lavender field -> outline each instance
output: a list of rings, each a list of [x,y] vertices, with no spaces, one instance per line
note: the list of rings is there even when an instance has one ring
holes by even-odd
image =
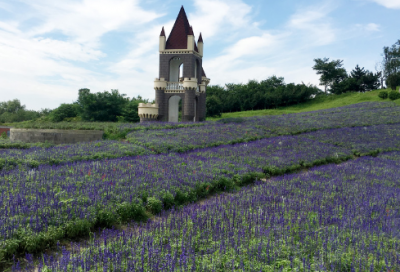
[[[55,247],[58,241],[87,237],[97,229],[117,227],[134,220],[140,235],[107,230],[100,240],[88,247],[94,259],[90,261],[83,248],[81,253],[63,251],[62,261],[55,263],[46,257],[42,259],[51,271],[222,271],[228,270],[261,271],[333,271],[389,271],[399,269],[398,229],[398,191],[400,152],[381,152],[400,149],[398,138],[400,131],[400,107],[393,103],[374,103],[357,104],[345,107],[297,114],[243,118],[202,123],[198,126],[158,125],[144,124],[144,130],[137,129],[126,136],[129,142],[105,141],[48,147],[12,148],[0,149],[0,267],[11,267],[12,260],[19,260],[22,267],[35,253],[38,257],[44,250]],[[184,206],[224,191],[230,193],[205,205]],[[289,173],[329,163],[333,164],[311,169],[309,173],[293,174]],[[269,182],[238,191],[241,187],[265,179]],[[385,217],[379,214],[383,202],[389,214]],[[161,216],[160,220],[146,222],[152,216]],[[127,131],[133,127],[121,125],[121,131]],[[378,156],[357,158],[366,155]]]
[[[393,103],[379,102],[367,102],[333,109],[295,114],[243,118],[226,123],[220,122],[206,122],[205,126],[197,127],[188,127],[177,129],[164,129],[140,131],[135,131],[130,133],[126,136],[129,141],[135,144],[142,145],[159,153],[171,152],[183,152],[195,149],[249,141],[283,135],[293,135],[322,129],[377,125],[382,124],[390,124],[399,123],[400,117],[400,107]]]
[[[304,138],[326,143],[334,144],[335,146],[339,146],[353,151],[354,154],[359,155],[367,155],[372,152],[383,151],[400,150],[400,123],[395,124],[383,125],[376,125],[365,127],[349,127],[337,129],[331,129],[312,132],[299,135],[300,138]]]
[[[139,224],[133,224],[126,231],[112,230],[104,230],[101,235],[84,244],[71,244],[72,250],[62,249],[57,257],[44,255],[38,266],[38,271],[358,271],[400,271],[400,164],[398,160],[384,159],[384,153],[381,158],[365,157],[338,165],[333,164],[315,167],[306,173],[285,175],[241,189],[238,193],[223,195],[209,201],[202,205],[196,204],[163,213],[159,219]],[[26,269],[33,268],[32,255],[27,254],[28,265]],[[11,271],[19,271],[20,263],[15,263]],[[391,152],[389,156],[399,158],[400,152]]]
[[[42,164],[57,164],[76,161],[95,160],[110,158],[115,158],[129,156],[146,155],[155,153],[143,147],[125,142],[105,140],[105,141],[84,142],[75,144],[61,145],[46,148],[44,147],[33,147],[26,149],[0,149],[0,169],[12,169],[19,165],[28,167],[29,168],[34,168]]]

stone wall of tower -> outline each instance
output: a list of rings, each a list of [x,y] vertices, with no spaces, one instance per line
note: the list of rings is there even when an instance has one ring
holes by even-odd
[[[206,93],[200,93],[199,97],[198,98],[199,116],[199,121],[205,121],[206,115]]]
[[[194,110],[195,96],[196,98],[195,91],[196,90],[185,90],[184,101],[183,107],[184,109],[183,120],[181,121],[186,122],[193,122],[193,119],[195,115]]]
[[[202,83],[201,82],[201,75],[202,59],[199,57],[193,54],[160,54],[159,69],[159,78],[165,78],[166,81],[169,81],[170,67],[170,60],[175,57],[180,57],[184,65],[183,73],[183,77],[187,77],[191,78],[196,77],[198,80],[198,84]],[[194,75],[196,60],[199,62],[199,69],[197,69],[197,75]]]
[[[159,106],[159,113],[158,118],[157,120],[161,121],[165,121],[165,118],[167,118],[166,122],[167,120],[168,122],[168,100],[166,100],[164,90],[160,89],[162,90],[155,90],[155,101]]]

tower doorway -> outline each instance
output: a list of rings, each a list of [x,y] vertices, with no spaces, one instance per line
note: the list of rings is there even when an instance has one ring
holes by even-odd
[[[180,96],[176,95],[174,95],[170,97],[168,101],[168,122],[179,122],[180,120],[180,116],[182,115],[180,110],[181,100],[182,100]]]

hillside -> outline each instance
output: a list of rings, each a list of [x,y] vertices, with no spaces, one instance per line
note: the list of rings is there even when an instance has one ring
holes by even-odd
[[[247,111],[227,113],[223,113],[221,117],[217,118],[207,118],[208,121],[215,121],[221,119],[227,118],[244,117],[259,116],[270,115],[277,115],[295,113],[306,112],[345,106],[358,103],[372,101],[370,102],[379,101],[379,102],[386,101],[392,101],[388,99],[382,99],[378,97],[378,93],[383,90],[381,89],[376,90],[364,93],[347,93],[339,95],[333,95],[321,96],[317,97],[311,101],[305,103],[274,109]],[[400,106],[400,100],[393,101]],[[390,93],[391,89],[384,89]]]

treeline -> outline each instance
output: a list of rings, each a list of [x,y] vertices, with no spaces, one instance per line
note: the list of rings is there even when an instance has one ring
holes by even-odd
[[[89,89],[83,88],[78,91],[78,100],[71,104],[62,104],[50,113],[49,118],[52,122],[69,121],[92,121],[108,122],[106,121],[115,122],[117,121],[122,122],[139,122],[140,120],[138,114],[138,107],[139,103],[149,103],[148,99],[144,99],[140,96],[131,99],[127,98],[125,94],[120,94],[118,90],[112,88],[111,92],[105,91],[103,92],[91,93]]]
[[[144,99],[140,96],[131,99],[127,98],[125,94],[120,94],[118,90],[114,90],[94,93],[91,93],[89,89],[84,88],[78,91],[78,100],[72,103],[63,103],[54,110],[44,109],[40,111],[26,110],[24,105],[17,99],[5,102],[0,102],[0,123],[9,123],[34,120],[57,122],[66,121],[77,121],[122,122],[139,122],[138,109],[139,103],[149,103],[148,99]]]
[[[286,84],[283,77],[272,76],[265,80],[258,82],[254,80],[250,80],[247,84],[226,84],[224,87],[217,85],[207,87],[206,109],[207,109],[207,117],[219,116],[224,112],[231,112],[266,109],[275,108],[281,106],[287,106],[305,102],[322,91],[315,86],[302,84],[296,84],[292,83]]]
[[[8,101],[4,102],[0,102],[0,123],[8,123],[25,121],[30,120],[34,120],[46,116],[50,113],[51,109],[43,109],[39,111],[27,110],[25,105],[22,105],[18,99]]]
[[[320,85],[325,86],[325,93],[339,94],[349,92],[364,92],[384,87],[385,84],[393,90],[396,90],[396,86],[400,86],[400,40],[399,40],[390,47],[383,47],[382,61],[378,62],[375,67],[376,73],[366,70],[358,65],[349,73],[343,68],[343,60],[333,60],[329,61],[329,58],[322,58],[314,59],[315,64],[312,68],[320,75]]]

